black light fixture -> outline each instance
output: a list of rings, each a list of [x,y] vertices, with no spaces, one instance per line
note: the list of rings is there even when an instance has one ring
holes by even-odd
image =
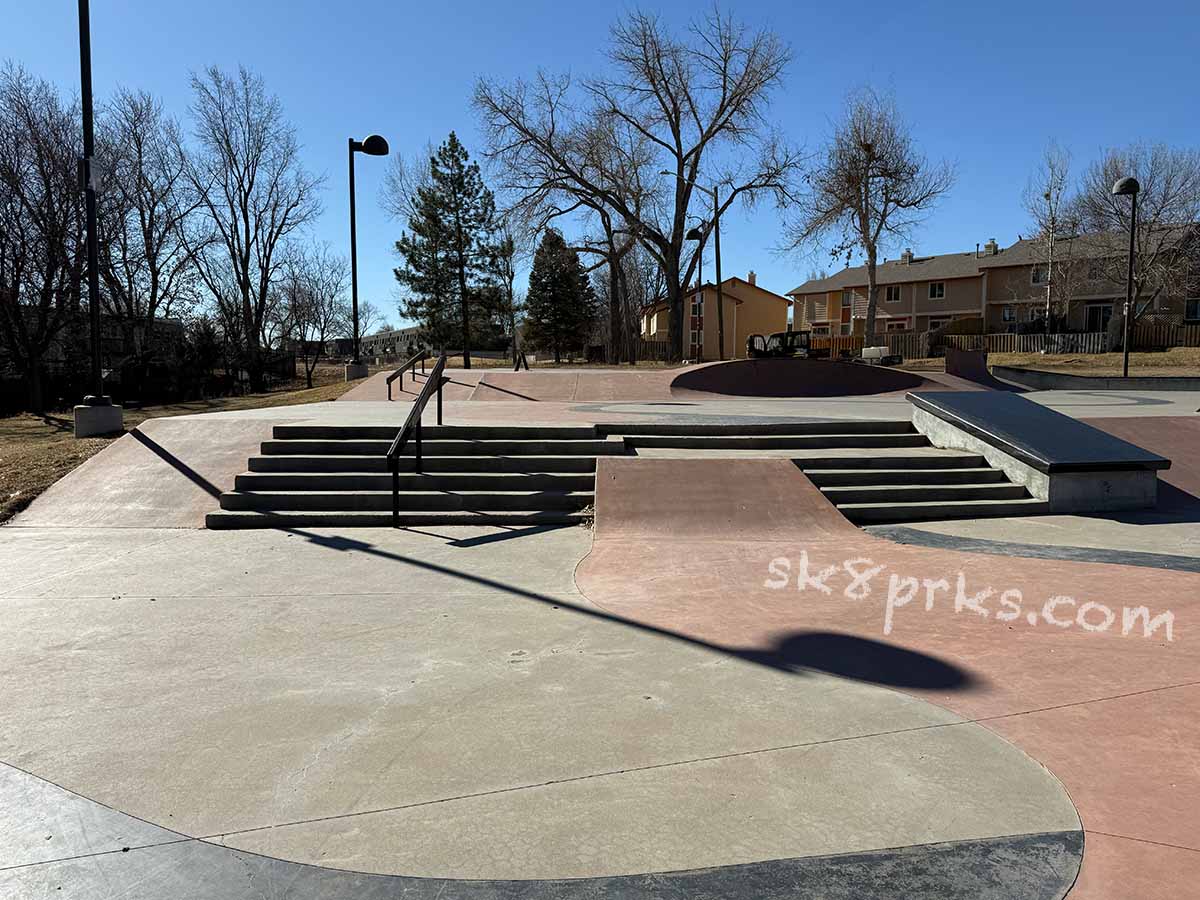
[[[83,155],[80,165],[81,185],[85,195],[87,277],[89,308],[91,355],[91,385],[94,393],[85,398],[85,405],[108,406],[111,402],[104,392],[100,345],[100,296],[98,266],[97,209],[96,190],[98,175],[95,161],[90,33],[90,13],[88,0],[78,0],[80,52],[81,105],[83,132]]]
[[[1115,183],[1112,189],[1113,196],[1129,196],[1131,200],[1126,296],[1123,319],[1123,377],[1128,377],[1129,373],[1130,336],[1131,332],[1130,321],[1132,317],[1134,261],[1137,220],[1137,199],[1140,188],[1139,182],[1134,177],[1123,177]]]
[[[699,184],[695,181],[684,178],[681,174],[664,169],[660,171],[659,175],[673,176],[685,184],[689,184],[710,195],[713,202],[713,226],[715,247],[716,293],[718,314],[718,358],[723,361],[725,357],[724,335],[723,294],[721,272],[720,227],[720,204],[717,186],[710,188]]]
[[[358,152],[373,156],[385,156],[390,152],[386,139],[379,135],[372,134],[360,142],[352,138],[348,140],[350,219],[352,294],[353,352],[351,367],[347,367],[347,380],[364,376],[360,355],[360,344],[357,279],[355,179],[354,153]]]

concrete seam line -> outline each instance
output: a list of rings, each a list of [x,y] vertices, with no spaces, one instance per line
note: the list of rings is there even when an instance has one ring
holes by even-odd
[[[1200,847],[1193,847],[1135,837],[1128,835],[1115,834],[1094,829],[1084,828],[1085,834],[1099,835],[1116,839],[1129,841],[1188,852],[1200,853]]]
[[[101,560],[95,561],[64,572],[60,572],[24,583],[8,591],[0,592],[0,597],[8,597],[13,591],[30,587],[53,579],[77,574],[86,570],[122,559],[132,554],[164,544],[180,538],[181,534],[172,534],[154,542],[119,553]]]

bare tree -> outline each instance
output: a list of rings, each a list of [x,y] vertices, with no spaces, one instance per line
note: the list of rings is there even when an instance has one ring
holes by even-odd
[[[370,302],[360,301],[359,306],[359,314],[360,334],[367,335],[372,335],[386,326],[386,317],[379,308]]]
[[[319,193],[324,180],[304,170],[294,127],[286,121],[279,99],[267,93],[263,80],[242,67],[234,76],[214,67],[192,77],[193,98],[192,111],[198,148],[188,167],[188,175],[205,215],[202,229],[192,234],[199,274],[218,304],[237,304],[221,314],[226,321],[237,319],[252,390],[259,391],[264,387],[262,364],[263,331],[273,294],[272,285],[282,267],[281,243],[320,214]],[[231,271],[235,290],[231,297],[225,274]]]
[[[779,86],[791,54],[773,32],[751,30],[715,10],[678,37],[657,16],[633,11],[617,21],[610,34],[610,73],[581,83],[582,103],[577,102],[570,78],[538,74],[534,82],[506,85],[480,80],[474,97],[489,137],[492,157],[508,172],[509,187],[534,202],[557,197],[563,215],[575,208],[605,209],[615,225],[644,245],[664,271],[669,309],[669,333],[675,357],[683,354],[683,291],[695,265],[695,252],[684,262],[687,215],[697,183],[723,185],[721,212],[736,202],[752,203],[767,193],[786,200],[801,160],[768,126],[764,113],[772,92]],[[597,154],[588,142],[604,135],[606,150]],[[627,171],[615,170],[609,160],[621,160]],[[669,173],[664,186],[659,171]]]
[[[850,255],[857,249],[866,256],[868,299],[865,335],[868,341],[874,338],[878,299],[877,268],[880,251],[890,243],[904,238],[954,183],[954,170],[948,162],[931,163],[918,151],[893,99],[866,88],[849,95],[844,113],[822,151],[816,169],[808,176],[809,189],[798,204],[798,215],[790,226],[786,247],[795,250],[812,247],[818,241],[833,237],[832,256]]]
[[[1052,141],[1047,144],[1038,167],[1028,181],[1022,197],[1023,205],[1033,225],[1032,243],[1038,256],[1044,260],[1045,308],[1044,313],[1047,330],[1051,327],[1056,301],[1063,316],[1069,313],[1072,266],[1071,252],[1078,225],[1069,194],[1070,153]]]
[[[1076,207],[1084,226],[1101,240],[1108,238],[1108,252],[1098,252],[1095,262],[1107,284],[1124,286],[1127,276],[1127,247],[1130,213],[1129,199],[1111,194],[1113,185],[1122,177],[1135,176],[1141,187],[1138,197],[1138,224],[1134,237],[1133,322],[1154,306],[1159,297],[1186,298],[1200,257],[1200,236],[1196,233],[1200,216],[1200,151],[1157,145],[1137,144],[1108,151],[1087,169],[1082,178]]]
[[[109,170],[107,189],[101,194],[99,214],[100,275],[105,289],[104,309],[124,330],[144,380],[147,355],[157,319],[185,312],[197,288],[192,250],[185,236],[184,223],[198,208],[200,200],[188,181],[186,160],[177,152],[180,142],[177,123],[164,116],[160,102],[148,93],[120,90],[105,109],[99,136],[99,151]]]
[[[29,408],[39,412],[44,408],[43,371],[46,358],[66,327],[79,312],[83,254],[83,209],[76,171],[81,132],[78,107],[64,102],[52,84],[35,78],[19,67],[6,66],[0,74],[0,342],[18,371],[27,379]]]
[[[349,281],[349,272],[346,260],[333,252],[328,244],[290,248],[281,290],[288,332],[294,340],[303,364],[307,388],[313,387],[313,373],[324,353],[327,342],[345,329],[349,316],[346,292]],[[360,323],[362,319],[363,306],[360,306]]]

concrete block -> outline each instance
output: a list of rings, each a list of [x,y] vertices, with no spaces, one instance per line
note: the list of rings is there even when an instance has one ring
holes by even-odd
[[[990,465],[1003,471],[1013,483],[1023,485],[1032,496],[1049,504],[1050,512],[1057,514],[1119,511],[1155,507],[1157,500],[1157,472],[1149,469],[1100,469],[1065,472],[1043,472],[1006,453],[993,445],[924,410],[914,407],[912,420],[915,428],[927,437],[935,447],[964,450],[982,455]]]
[[[368,376],[368,366],[364,363],[354,364],[356,363],[350,363],[345,366],[345,382],[364,379]]]
[[[74,409],[74,434],[75,438],[81,438],[118,433],[124,430],[123,421],[123,408],[115,405],[76,405]]]

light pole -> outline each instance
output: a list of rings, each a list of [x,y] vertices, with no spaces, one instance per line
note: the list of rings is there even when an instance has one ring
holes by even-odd
[[[360,346],[357,275],[355,176],[354,153],[359,152],[374,156],[386,156],[389,151],[388,143],[383,137],[373,134],[360,142],[352,138],[348,139],[349,191],[352,294],[353,355],[351,363],[346,367],[345,377],[347,381],[365,377],[367,373],[367,368],[360,359]]]
[[[89,0],[78,0],[83,146],[83,157],[80,161],[80,178],[85,197],[87,270],[91,349],[90,383],[94,393],[85,396],[83,404],[75,407],[74,433],[77,438],[120,431],[123,427],[123,412],[104,392],[101,349],[100,291],[99,287],[96,188],[100,173],[95,161],[93,101],[90,44],[90,19]]]
[[[1125,177],[1115,183],[1112,189],[1113,196],[1131,196],[1131,208],[1126,293],[1123,321],[1123,377],[1128,377],[1129,373],[1130,338],[1131,330],[1130,322],[1133,310],[1133,287],[1135,242],[1137,222],[1137,197],[1140,190],[1140,183],[1134,177]]]
[[[720,208],[718,191],[716,186],[709,188],[699,184],[693,180],[686,179],[678,172],[673,173],[668,170],[661,170],[660,175],[673,175],[679,180],[709,194],[713,200],[713,221],[715,245],[716,294],[717,298],[719,358],[722,362],[725,358],[724,335],[723,295],[721,269],[720,236]]]
[[[698,291],[703,302],[703,256],[704,236],[702,228],[698,226],[692,228],[686,233],[685,239],[698,242]],[[703,342],[701,342],[701,355],[703,352]]]

